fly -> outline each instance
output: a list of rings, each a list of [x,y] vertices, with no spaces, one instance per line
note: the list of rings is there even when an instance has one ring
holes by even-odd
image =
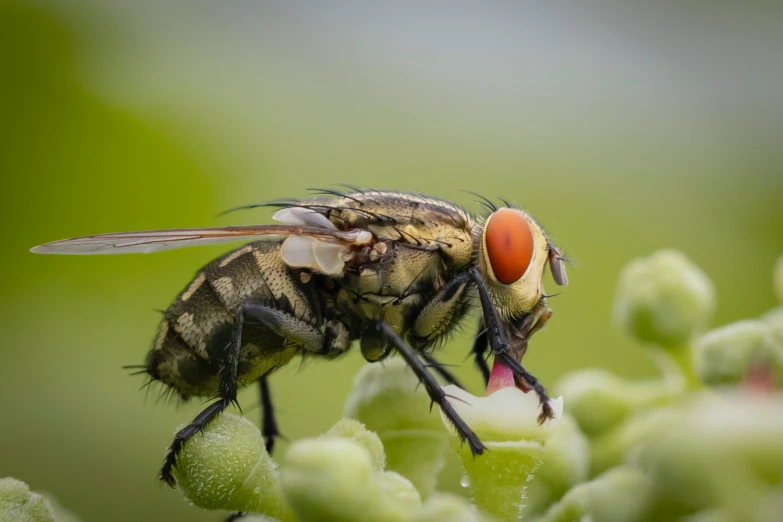
[[[34,253],[80,255],[142,253],[239,240],[253,241],[205,265],[166,310],[143,369],[152,381],[161,382],[186,400],[192,397],[218,397],[174,437],[160,471],[160,477],[174,488],[173,468],[186,441],[237,400],[239,383],[259,382],[263,412],[262,433],[270,453],[279,434],[269,391],[268,376],[299,355],[333,359],[343,355],[357,341],[364,359],[377,363],[396,351],[400,354],[476,456],[486,447],[450,405],[430,368],[452,383],[457,381],[431,354],[463,320],[477,299],[483,314],[473,348],[474,360],[487,382],[490,372],[486,360],[487,350],[512,370],[518,388],[537,393],[542,406],[539,423],[553,416],[545,388],[521,363],[529,338],[551,318],[541,279],[548,264],[556,285],[568,284],[563,257],[531,215],[510,205],[498,207],[486,200],[487,213],[477,218],[454,203],[431,197],[400,192],[351,189],[350,193],[328,190],[311,199],[251,205],[278,207],[273,219],[281,224],[115,233],[60,240],[33,248]]]

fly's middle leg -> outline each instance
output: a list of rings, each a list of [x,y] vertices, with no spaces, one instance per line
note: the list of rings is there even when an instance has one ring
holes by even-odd
[[[428,351],[421,352],[421,356],[427,363],[427,367],[432,369],[445,380],[448,384],[452,384],[462,389],[466,389],[452,372],[444,364],[439,361]]]
[[[261,427],[262,435],[264,439],[267,452],[271,455],[277,438],[280,434],[272,402],[268,379],[268,375],[264,375],[259,380],[259,387],[262,410],[262,418]]]
[[[389,324],[384,321],[377,321],[376,326],[378,331],[400,354],[425,388],[431,400],[439,406],[445,415],[452,423],[461,439],[467,442],[473,454],[478,455],[482,454],[486,448],[478,437],[453,408],[445,393],[435,378],[428,370],[424,363],[419,359],[414,349],[407,345],[403,339],[397,334]]]

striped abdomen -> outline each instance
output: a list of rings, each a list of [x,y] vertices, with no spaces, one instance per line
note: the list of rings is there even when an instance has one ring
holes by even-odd
[[[218,391],[219,379],[218,374],[220,357],[232,342],[233,323],[242,303],[251,301],[291,312],[311,323],[315,322],[312,307],[299,287],[291,269],[284,265],[279,256],[280,241],[260,241],[245,246],[211,262],[202,269],[166,311],[153,346],[147,357],[147,371],[154,378],[174,388],[182,397],[215,395]],[[300,349],[294,344],[286,344],[285,339],[256,323],[247,323],[243,330],[238,374],[241,382],[249,383],[288,362]]]

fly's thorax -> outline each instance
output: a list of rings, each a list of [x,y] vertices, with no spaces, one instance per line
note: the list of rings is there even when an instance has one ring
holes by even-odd
[[[374,261],[370,259],[365,262],[358,258],[350,262],[350,267],[343,280],[345,286],[360,294],[371,294],[398,296],[417,292],[424,288],[433,288],[440,279],[440,272],[445,269],[440,253],[436,250],[424,250],[389,241],[383,255]]]
[[[471,216],[459,206],[447,201],[420,195],[389,191],[366,191],[348,195],[331,203],[332,209],[329,216],[335,226],[342,229],[358,228],[370,230],[376,237],[382,240],[386,239],[401,243],[431,246],[440,250],[441,254],[452,268],[461,268],[467,266],[471,259],[473,248],[471,232],[474,222]]]
[[[549,259],[549,244],[542,229],[531,216],[521,210],[510,208],[500,208],[474,227],[475,260],[478,268],[491,290],[499,314],[504,318],[518,317],[531,311],[544,295],[543,280],[545,266]]]

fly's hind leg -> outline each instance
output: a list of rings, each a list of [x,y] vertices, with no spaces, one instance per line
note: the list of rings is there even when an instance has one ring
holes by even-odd
[[[218,399],[202,411],[191,423],[176,434],[167,452],[159,477],[172,487],[176,487],[176,480],[172,474],[172,470],[176,465],[177,457],[187,441],[194,435],[202,430],[231,404],[237,404],[238,365],[243,343],[242,336],[244,327],[255,322],[284,338],[289,343],[295,343],[305,350],[319,353],[328,348],[335,342],[326,338],[319,328],[283,310],[257,303],[245,303],[238,310],[235,317],[230,341],[223,350],[219,352],[219,358],[216,362],[219,370],[220,380]],[[264,426],[267,445],[269,449],[273,446],[277,431],[270,400],[268,409],[264,407]],[[262,399],[269,396],[267,386],[266,393],[262,393]]]
[[[172,488],[176,487],[176,480],[172,473],[172,469],[176,466],[177,457],[188,440],[197,433],[201,431],[232,403],[236,403],[237,379],[237,371],[242,342],[242,332],[244,321],[244,309],[240,308],[237,313],[233,324],[231,340],[219,354],[221,360],[217,361],[220,371],[219,398],[198,414],[192,422],[177,433],[168,449],[159,475],[161,480],[166,482]]]
[[[424,364],[418,357],[416,353],[393,329],[389,324],[381,320],[376,323],[377,330],[400,354],[425,388],[431,400],[439,406],[445,415],[452,423],[461,439],[467,442],[473,454],[478,455],[482,454],[486,448],[478,437],[458,414],[448,400],[445,393],[433,375],[429,372]]]

